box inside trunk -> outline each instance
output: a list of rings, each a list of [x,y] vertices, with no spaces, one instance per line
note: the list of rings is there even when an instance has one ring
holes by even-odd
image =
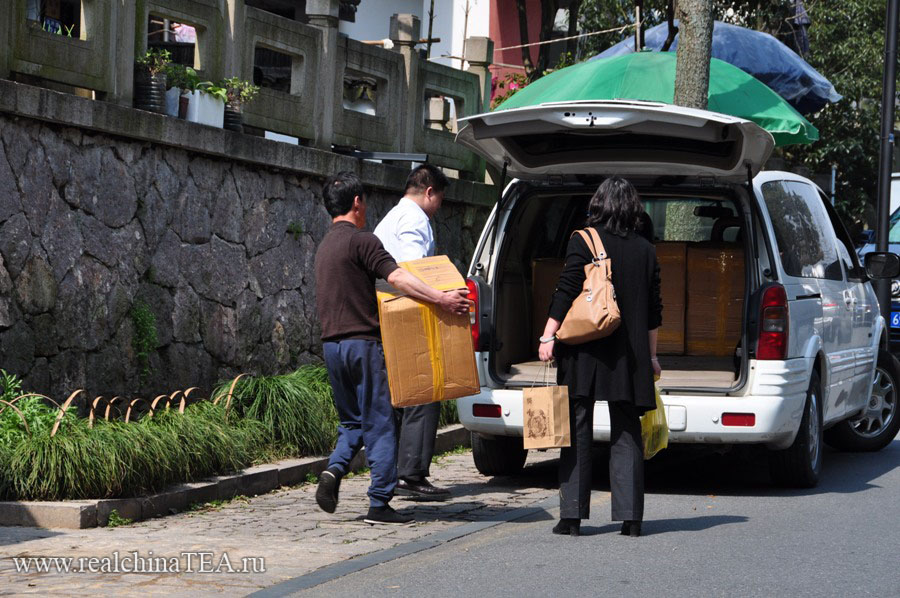
[[[656,203],[642,198],[653,220],[655,243],[660,270],[663,322],[658,338],[658,353],[663,371],[661,387],[726,388],[734,385],[740,374],[739,346],[741,341],[745,292],[745,255],[739,224],[732,234],[723,234],[722,217],[715,219],[696,215],[695,205],[714,206],[716,214],[722,214],[732,202],[720,199],[686,200],[679,198]],[[530,199],[519,214],[514,238],[501,258],[503,275],[494,290],[498,293],[496,327],[500,348],[495,354],[495,372],[508,386],[519,387],[539,383],[545,377],[555,380],[555,367],[548,373],[537,357],[538,337],[542,334],[556,282],[564,266],[565,247],[573,230],[582,226],[587,197],[569,197],[568,201],[555,197]]]

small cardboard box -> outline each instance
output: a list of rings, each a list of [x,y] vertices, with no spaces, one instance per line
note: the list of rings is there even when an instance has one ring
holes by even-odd
[[[697,356],[732,356],[741,339],[745,288],[745,264],[743,247],[738,244],[699,243],[690,245],[687,252],[687,274],[689,283],[687,293],[686,354]]]
[[[533,350],[536,354],[539,346],[538,338],[542,335],[548,318],[548,314],[553,295],[560,275],[564,267],[564,258],[537,258],[532,261],[532,336],[534,340]]]
[[[473,348],[469,315],[450,314],[439,307],[410,298],[384,283],[379,285],[377,293],[381,331],[392,404],[396,407],[404,407],[457,398],[478,393],[480,389]],[[432,287],[442,290],[466,288],[466,282],[446,256],[435,256],[398,264]]]
[[[661,297],[663,308],[662,319],[663,323],[659,330],[657,350],[659,354],[680,355],[685,352],[685,316],[686,294],[686,260],[687,244],[683,242],[661,242],[656,245],[657,259],[660,267]]]

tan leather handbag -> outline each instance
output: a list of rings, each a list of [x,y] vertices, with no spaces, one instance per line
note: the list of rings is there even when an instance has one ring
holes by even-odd
[[[585,265],[585,280],[582,291],[574,300],[557,333],[557,339],[566,344],[580,344],[600,339],[610,335],[620,326],[621,318],[612,281],[611,263],[598,233],[592,227],[572,233],[581,235],[593,255],[592,261]]]

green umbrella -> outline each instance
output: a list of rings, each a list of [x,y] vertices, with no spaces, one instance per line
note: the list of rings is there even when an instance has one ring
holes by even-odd
[[[676,54],[672,52],[642,52],[584,62],[559,70],[539,79],[516,93],[497,107],[496,111],[538,105],[546,103],[593,100],[639,100],[673,104],[676,63]],[[708,110],[750,120],[772,134],[778,146],[801,143],[811,143],[819,138],[818,130],[779,95],[754,77],[723,61],[711,58]]]

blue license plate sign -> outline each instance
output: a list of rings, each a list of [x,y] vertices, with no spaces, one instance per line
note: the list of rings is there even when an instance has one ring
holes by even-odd
[[[893,328],[900,328],[900,312],[891,312],[890,326]]]

